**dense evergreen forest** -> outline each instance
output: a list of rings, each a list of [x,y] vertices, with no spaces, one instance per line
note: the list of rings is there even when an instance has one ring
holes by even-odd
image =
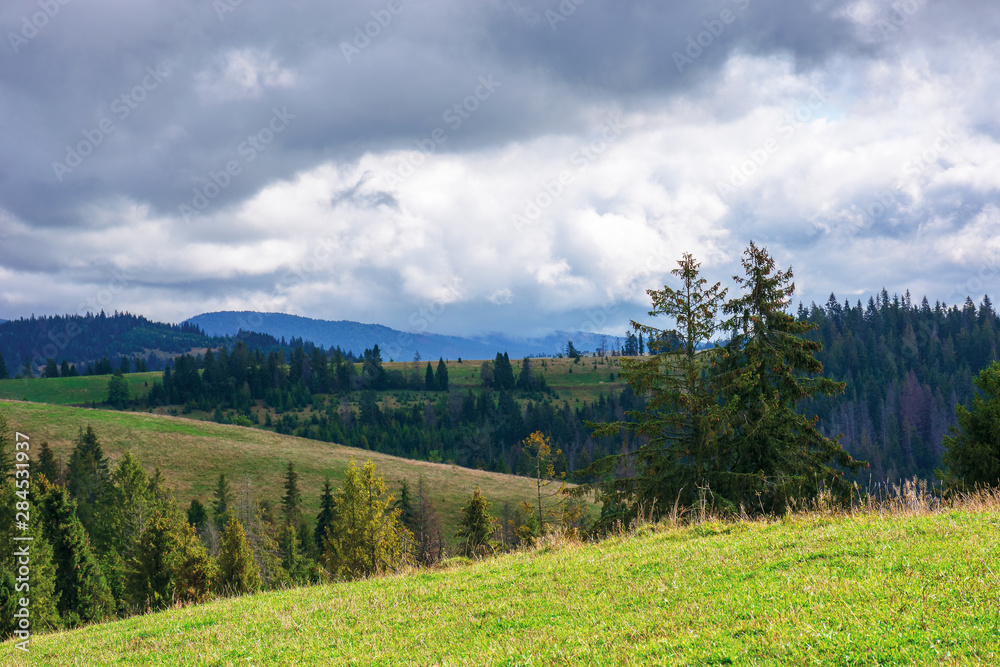
[[[884,290],[866,303],[840,303],[833,294],[824,306],[799,307],[798,318],[819,325],[808,337],[823,343],[823,350],[815,356],[824,364],[824,376],[847,382],[845,394],[804,401],[799,408],[807,415],[818,414],[820,429],[828,435],[845,434],[841,444],[856,458],[870,462],[870,468],[859,475],[864,480],[897,482],[901,478],[919,477],[931,480],[942,462],[944,436],[956,421],[956,404],[970,404],[974,394],[973,377],[995,360],[1000,343],[1000,321],[988,295],[978,306],[968,297],[963,305],[930,304],[926,297],[916,304],[908,293],[891,296]]]

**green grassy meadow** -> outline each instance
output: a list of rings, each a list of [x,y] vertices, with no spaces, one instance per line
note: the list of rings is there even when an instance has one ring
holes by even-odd
[[[99,404],[107,400],[109,376],[85,376],[58,378],[8,379],[0,380],[0,399],[19,400],[60,405],[89,405],[93,403]],[[128,382],[133,397],[142,397],[148,392],[154,381],[162,378],[162,372],[132,373],[124,376]]]
[[[159,467],[183,508],[195,497],[206,503],[211,499],[219,473],[224,473],[234,489],[248,480],[256,497],[278,503],[283,492],[283,474],[288,461],[292,461],[299,474],[307,514],[316,515],[324,477],[330,477],[338,487],[351,458],[360,466],[369,457],[392,489],[398,489],[398,480],[407,479],[413,486],[423,474],[448,536],[456,531],[460,510],[478,485],[487,499],[497,506],[506,501],[515,505],[534,496],[533,480],[447,465],[416,461],[257,429],[160,415],[88,409],[17,401],[0,401],[0,410],[13,428],[29,436],[35,446],[46,440],[64,464],[68,459],[79,428],[92,425],[113,465],[129,449],[149,472]]]
[[[81,665],[688,665],[792,665],[999,664],[1000,658],[1000,503],[995,496],[990,502],[932,513],[870,512],[844,516],[799,515],[776,521],[646,526],[635,535],[615,537],[596,544],[562,542],[477,563],[356,582],[290,590],[232,599],[34,638],[28,659],[14,655],[11,641],[0,648],[9,664]]]

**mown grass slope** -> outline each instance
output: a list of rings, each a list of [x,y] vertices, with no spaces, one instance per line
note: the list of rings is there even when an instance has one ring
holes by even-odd
[[[794,517],[776,522],[709,524],[686,528],[662,526],[594,545],[566,544],[462,567],[232,599],[36,638],[30,656],[32,664],[61,665],[293,665],[382,664],[386,665],[723,664],[809,665],[814,664],[999,664],[1000,648],[1000,502],[978,507],[919,514]],[[11,657],[10,642],[1,649]]]
[[[0,401],[0,410],[13,428],[29,436],[34,447],[47,440],[63,463],[67,462],[79,429],[91,424],[113,464],[129,449],[149,472],[159,467],[183,508],[195,497],[208,504],[220,473],[224,473],[235,491],[248,480],[256,497],[278,504],[283,493],[284,471],[289,460],[295,465],[307,513],[315,517],[324,478],[329,477],[338,487],[352,456],[359,466],[370,457],[391,488],[398,489],[398,481],[405,478],[414,487],[422,474],[449,537],[455,532],[462,507],[478,485],[486,498],[496,506],[506,501],[515,505],[534,497],[534,481],[526,478],[413,460],[250,428],[159,415],[78,408],[21,402]]]

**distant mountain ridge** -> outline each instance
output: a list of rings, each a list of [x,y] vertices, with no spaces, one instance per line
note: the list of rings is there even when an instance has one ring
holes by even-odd
[[[600,343],[601,336],[582,332],[555,332],[543,338],[531,339],[518,339],[496,334],[469,338],[429,333],[408,333],[377,324],[366,324],[344,320],[338,321],[322,320],[281,313],[264,313],[253,311],[222,311],[201,314],[188,319],[185,323],[198,326],[209,336],[236,335],[240,330],[268,334],[280,339],[300,338],[326,348],[338,347],[359,355],[366,349],[378,344],[384,360],[409,361],[418,352],[423,360],[443,357],[447,359],[491,359],[498,353],[507,352],[511,358],[522,358],[526,356],[554,355],[564,350],[567,341],[572,339],[577,349],[594,350]],[[615,344],[610,336],[608,342],[609,348]]]

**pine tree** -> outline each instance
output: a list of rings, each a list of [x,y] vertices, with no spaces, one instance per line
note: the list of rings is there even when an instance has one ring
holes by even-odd
[[[220,591],[225,594],[241,595],[258,591],[262,585],[260,571],[251,553],[243,527],[235,515],[231,515],[223,533],[218,561],[218,580],[217,585]]]
[[[56,362],[53,358],[47,358],[45,366],[43,372],[43,378],[59,378],[59,371],[58,366]]]
[[[432,391],[436,389],[437,385],[435,378],[434,371],[430,362],[428,362],[426,367],[425,376],[425,390]]]
[[[790,502],[813,497],[824,487],[838,500],[846,501],[854,489],[844,478],[843,470],[856,471],[865,464],[854,460],[838,443],[825,437],[816,430],[815,421],[797,413],[794,408],[801,400],[818,395],[828,396],[843,392],[845,384],[822,377],[823,365],[813,356],[822,346],[803,337],[817,326],[797,320],[786,312],[794,290],[792,270],[778,271],[771,255],[751,242],[742,258],[745,276],[733,276],[744,295],[729,301],[722,310],[731,317],[724,325],[730,333],[719,375],[725,386],[726,429],[720,447],[718,485],[711,489],[715,498],[729,503],[729,507],[762,508],[766,511],[783,512]]]
[[[0,356],[0,379],[7,379],[9,376],[9,372],[6,364],[1,353]]]
[[[951,490],[970,490],[980,487],[995,487],[1000,485],[1000,362],[994,361],[988,367],[982,370],[974,380],[975,385],[982,394],[973,396],[971,409],[960,404],[956,406],[957,428],[953,426],[944,440],[945,449],[944,462],[947,467],[946,478]]]
[[[693,504],[698,489],[720,485],[716,436],[723,418],[718,402],[721,388],[714,373],[718,349],[699,350],[711,340],[718,327],[717,316],[727,294],[719,282],[711,286],[699,273],[700,264],[687,252],[671,273],[680,279],[680,289],[647,290],[653,304],[650,317],[665,316],[676,322],[676,329],[666,330],[633,322],[634,330],[648,338],[650,355],[623,359],[621,363],[621,376],[638,395],[649,394],[650,400],[643,410],[630,413],[628,421],[613,422],[597,430],[598,434],[614,437],[623,429],[633,433],[640,445],[635,452],[613,455],[596,462],[582,474],[606,478],[618,467],[636,465],[636,475],[618,475],[602,485],[606,503],[601,522],[606,527],[619,520],[629,524],[641,509],[657,517],[677,503],[684,505]]]
[[[220,473],[214,494],[215,498],[213,505],[214,515],[216,524],[219,530],[223,530],[226,524],[228,518],[226,515],[232,502],[233,496],[230,486],[224,474]]]
[[[285,493],[282,499],[282,510],[285,519],[285,523],[293,526],[297,526],[301,519],[302,505],[302,497],[298,485],[298,480],[299,474],[295,472],[293,463],[290,460],[287,464],[284,486]]]
[[[493,553],[494,545],[491,539],[493,531],[493,519],[489,513],[490,505],[483,497],[478,486],[472,496],[469,503],[463,508],[458,531],[455,536],[460,539],[460,549],[462,554],[470,558],[480,558]]]
[[[108,390],[107,403],[118,410],[122,410],[127,407],[130,401],[130,389],[127,381],[119,369],[108,381]]]
[[[403,526],[414,533],[416,517],[410,493],[410,488],[408,480],[400,480],[400,495],[394,504],[394,508],[400,511],[399,520]]]
[[[320,511],[317,517],[314,535],[314,540],[319,551],[323,552],[326,539],[329,531],[336,523],[336,506],[329,477],[325,479],[320,504]]]
[[[110,487],[110,479],[107,459],[104,455],[102,447],[92,427],[88,425],[85,430],[80,429],[67,468],[67,488],[77,504],[76,515],[90,536],[97,541],[101,541],[99,514],[105,506]]]
[[[57,483],[60,481],[61,472],[61,463],[55,456],[47,441],[43,441],[40,447],[38,459],[34,467],[34,471],[38,474],[44,475],[50,482]]]
[[[90,545],[86,532],[76,514],[76,503],[70,499],[65,488],[51,484],[43,493],[38,508],[42,521],[44,538],[52,545],[52,561],[56,566],[56,579],[55,594],[58,599],[57,607],[63,624],[67,627],[75,627],[81,624],[102,621],[114,613],[115,606],[113,597]]]
[[[197,499],[192,499],[186,513],[186,517],[189,524],[200,535],[204,533],[208,524],[208,513],[206,507]]]
[[[439,391],[448,391],[449,385],[448,370],[442,356],[439,360],[436,373],[436,386]]]

